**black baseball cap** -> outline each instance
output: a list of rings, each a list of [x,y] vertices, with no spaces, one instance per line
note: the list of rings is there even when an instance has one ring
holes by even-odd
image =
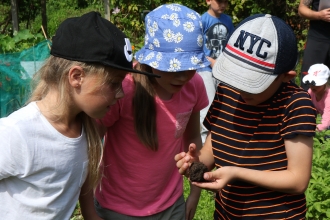
[[[139,71],[132,68],[133,66],[132,62],[133,58],[132,48],[129,40],[125,34],[109,21],[101,17],[100,13],[96,12],[90,12],[79,17],[74,17],[64,20],[60,25],[52,39],[52,45],[50,54],[54,56],[76,61],[87,62],[94,62],[129,72],[140,73],[148,76],[159,77],[161,76],[150,73]]]

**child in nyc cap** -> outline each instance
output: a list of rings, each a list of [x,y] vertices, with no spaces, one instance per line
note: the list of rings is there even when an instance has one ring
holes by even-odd
[[[203,147],[200,151],[196,150],[194,144],[190,145],[188,152],[182,152],[174,156],[180,173],[185,174],[191,162],[198,160],[205,164],[210,171],[217,167],[215,171],[204,173],[205,182],[200,183],[194,182],[193,185],[216,192],[214,219],[304,219],[306,212],[306,201],[304,193],[308,185],[311,173],[313,145],[316,124],[315,120],[316,112],[308,93],[291,81],[297,74],[293,70],[297,57],[297,48],[295,36],[291,28],[283,20],[268,14],[259,14],[248,17],[239,24],[231,35],[224,51],[216,61],[213,71],[214,75],[220,80],[214,100],[204,121],[205,127],[210,131]]]
[[[328,82],[330,74],[329,68],[323,64],[315,64],[310,67],[307,75],[303,77],[302,81],[310,87],[308,91],[311,97],[313,103],[317,111],[322,117],[321,123],[317,125],[317,130],[320,131],[328,129],[330,122],[330,97],[329,86]]]
[[[132,69],[132,59],[131,48],[129,40],[118,28],[95,12],[91,12],[79,17],[69,18],[61,23],[52,40],[51,54],[34,78],[34,89],[27,104],[7,117],[0,119],[0,204],[1,219],[69,219],[75,209],[79,196],[81,208],[93,203],[93,198],[86,195],[92,195],[92,190],[99,180],[100,172],[99,166],[102,153],[102,144],[101,139],[94,123],[94,119],[102,118],[106,113],[118,100],[124,96],[121,85],[122,81],[128,72],[140,72]],[[90,209],[84,209],[85,219],[99,219],[92,205]],[[150,77],[155,74],[143,73]]]
[[[200,193],[200,188],[192,187],[186,204],[183,195],[183,178],[177,171],[173,157],[180,151],[187,150],[190,143],[195,143],[201,148],[201,139],[199,133],[199,111],[208,104],[205,87],[200,76],[195,73],[197,69],[209,65],[208,61],[203,52],[203,44],[201,19],[198,13],[184,6],[177,4],[166,4],[160,6],[149,13],[145,19],[145,45],[136,54],[137,63],[135,67],[138,71],[150,72],[161,76],[161,78],[152,78],[144,75],[132,74],[126,76],[122,85],[126,96],[117,102],[100,122],[105,127],[104,170],[104,177],[95,193],[96,199],[95,207],[100,217],[104,219],[186,219],[193,219]]]

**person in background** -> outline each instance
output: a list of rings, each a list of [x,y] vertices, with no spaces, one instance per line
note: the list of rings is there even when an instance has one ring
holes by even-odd
[[[308,68],[314,64],[322,63],[329,67],[330,67],[330,1],[324,0],[300,0],[298,11],[299,15],[304,18],[309,20],[309,28],[307,36],[307,40],[304,51],[302,64],[300,81],[303,88],[307,91],[310,88],[302,82],[303,76],[307,74]],[[327,5],[323,3],[329,4]]]
[[[145,16],[145,45],[136,54],[137,63],[135,68],[142,71],[149,71],[162,77],[155,78],[134,74],[127,75],[123,83],[125,97],[112,106],[106,116],[100,120],[99,124],[104,126],[105,132],[105,140],[103,163],[104,172],[103,177],[95,193],[95,206],[100,218],[121,220],[160,219],[176,220],[193,219],[200,195],[200,188],[191,186],[190,193],[185,203],[183,192],[183,178],[178,172],[173,158],[177,153],[188,149],[189,143],[196,143],[197,148],[201,148],[199,114],[200,110],[208,105],[206,91],[201,77],[196,73],[197,69],[210,65],[203,51],[202,25],[200,15],[187,7],[177,4],[166,4],[158,7]]]
[[[209,8],[202,16],[203,32],[204,43],[203,47],[204,51],[208,58],[211,63],[212,64],[204,68],[198,70],[198,74],[202,77],[205,85],[209,102],[208,106],[201,110],[200,115],[201,131],[202,143],[204,143],[208,132],[206,128],[203,126],[203,122],[211,103],[213,100],[218,83],[218,80],[213,77],[212,71],[212,67],[214,63],[217,58],[222,52],[225,46],[228,36],[234,31],[234,26],[231,17],[224,13],[228,6],[228,0],[205,0]]]
[[[330,101],[329,82],[328,84],[330,73],[329,68],[323,64],[314,64],[309,68],[308,73],[303,79],[303,83],[309,86],[308,92],[310,95],[313,103],[317,111],[322,117],[321,124],[318,124],[316,128],[319,132],[328,129],[330,122]]]
[[[124,96],[121,84],[127,73],[132,71],[140,72],[132,69],[132,58],[129,40],[118,28],[95,12],[90,12],[80,17],[70,18],[61,23],[52,40],[52,45],[49,58],[34,77],[35,88],[26,106],[14,112],[7,117],[0,119],[0,207],[1,219],[11,220],[16,219],[69,219],[75,209],[79,196],[82,207],[86,203],[93,204],[93,200],[88,201],[84,195],[90,193],[97,184],[101,175],[99,167],[102,155],[102,142],[94,122],[96,118],[101,118],[107,113],[108,109]],[[92,208],[84,210],[85,219],[99,219],[92,205]]]
[[[297,44],[295,35],[290,26],[278,17],[267,14],[257,14],[244,19],[237,27],[229,39],[225,49],[216,62],[213,68],[213,75],[220,80],[217,90],[217,94],[204,121],[204,125],[210,131],[202,150],[196,150],[194,144],[189,145],[189,152],[182,152],[175,157],[180,174],[185,174],[191,162],[200,161],[206,165],[210,171],[216,166],[216,171],[204,173],[205,182],[192,182],[193,185],[216,192],[214,219],[304,219],[306,212],[306,199],[304,193],[308,185],[311,174],[313,146],[313,138],[316,126],[316,112],[308,93],[291,81],[297,74],[293,69],[296,63],[297,55]]]

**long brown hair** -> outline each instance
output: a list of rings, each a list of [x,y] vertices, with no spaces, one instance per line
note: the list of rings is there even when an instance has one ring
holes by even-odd
[[[137,135],[141,142],[149,149],[153,151],[158,151],[158,140],[156,122],[156,108],[155,97],[156,93],[153,84],[155,83],[155,79],[141,74],[132,74],[135,84],[135,94],[133,100],[133,104],[134,124]],[[147,72],[153,72],[150,66],[143,64],[137,63],[135,66],[136,69]]]
[[[112,76],[111,72],[111,68],[101,65],[93,63],[93,64],[67,60],[59,57],[50,56],[43,66],[41,68],[35,75],[33,79],[33,91],[30,98],[27,103],[34,101],[38,101],[43,99],[51,89],[57,90],[59,95],[57,112],[60,112],[55,116],[59,121],[69,109],[68,105],[71,101],[71,95],[68,79],[68,75],[69,71],[72,66],[81,66],[86,75],[96,75],[99,80],[99,85],[100,85],[111,80]],[[82,111],[78,116],[81,120],[86,134],[88,148],[89,168],[88,166],[89,185],[91,189],[96,187],[100,179],[102,172],[100,166],[103,153],[103,144],[94,119],[90,117]]]

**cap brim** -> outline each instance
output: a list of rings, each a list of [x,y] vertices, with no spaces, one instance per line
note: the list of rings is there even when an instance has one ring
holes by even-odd
[[[74,58],[58,54],[54,53],[51,53],[51,55],[58,57],[59,57],[70,60],[84,62],[95,63],[99,63],[103,65],[111,67],[116,69],[123,70],[129,72],[137,73],[142,74],[147,76],[160,78],[161,76],[151,73],[141,71],[133,69],[134,68],[127,68],[122,66],[116,65],[112,63],[102,62],[95,60],[96,61],[91,60],[87,60],[78,58]]]
[[[256,68],[246,66],[242,67],[231,61],[227,54],[223,52],[217,59],[215,64],[212,70],[214,77],[226,84],[232,87],[245,92],[253,94],[257,94],[261,93],[267,89],[275,79],[276,79],[277,75],[267,74],[268,73],[258,71]]]
[[[101,63],[103,64],[107,66],[108,66],[118,69],[123,70],[129,72],[142,74],[147,76],[160,78],[161,76],[156,74],[145,72],[133,69],[127,68],[120,66],[112,64],[106,63]]]

